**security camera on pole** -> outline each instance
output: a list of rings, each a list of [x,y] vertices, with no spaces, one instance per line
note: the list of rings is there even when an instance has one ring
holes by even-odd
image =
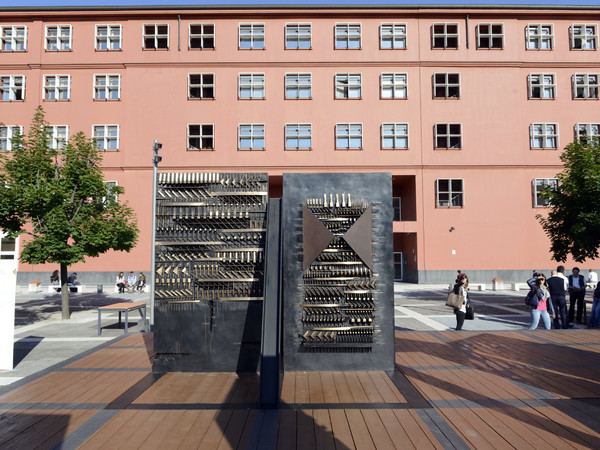
[[[155,140],[154,139],[153,150],[153,178],[152,201],[152,232],[151,255],[150,301],[150,328],[153,332],[154,324],[154,312],[155,290],[155,248],[156,226],[156,208],[157,186],[157,168],[163,157],[158,156],[158,151],[162,148],[162,144]]]

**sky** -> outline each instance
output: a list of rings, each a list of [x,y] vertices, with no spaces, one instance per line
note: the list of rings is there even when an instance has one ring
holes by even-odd
[[[192,5],[207,6],[213,5],[217,6],[230,5],[246,6],[257,5],[361,5],[367,6],[372,5],[479,5],[484,4],[507,5],[537,5],[600,6],[600,0],[376,0],[369,2],[354,0],[264,0],[260,1],[254,0],[178,0],[171,1],[164,0],[0,0],[0,7],[41,7],[64,6],[70,7],[77,6],[137,6],[141,5],[154,6],[188,6]]]

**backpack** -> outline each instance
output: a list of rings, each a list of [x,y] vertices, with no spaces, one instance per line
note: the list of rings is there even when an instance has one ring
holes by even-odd
[[[528,293],[525,298],[525,304],[536,309],[539,303],[538,300],[536,293],[532,288]]]

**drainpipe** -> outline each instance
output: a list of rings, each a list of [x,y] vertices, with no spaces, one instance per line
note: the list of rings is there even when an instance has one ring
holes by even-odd
[[[466,48],[469,49],[469,14],[466,14],[465,23],[466,21]]]
[[[178,51],[181,51],[180,41],[181,35],[181,17],[178,13]]]

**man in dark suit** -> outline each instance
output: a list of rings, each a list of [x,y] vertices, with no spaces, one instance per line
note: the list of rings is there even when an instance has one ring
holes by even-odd
[[[554,307],[556,314],[554,320],[554,325],[555,329],[563,328],[564,329],[571,327],[568,323],[567,318],[566,295],[569,285],[568,279],[564,275],[565,267],[559,264],[556,271],[552,271],[552,275],[547,281],[548,288]],[[560,318],[560,326],[559,323],[559,316]]]
[[[569,322],[573,322],[575,318],[575,305],[577,305],[577,309],[576,320],[578,324],[582,324],[582,314],[584,321],[587,321],[586,305],[585,304],[584,299],[586,291],[586,284],[585,277],[579,274],[579,268],[575,266],[572,270],[572,275],[568,276],[570,297],[569,315],[568,313]]]

